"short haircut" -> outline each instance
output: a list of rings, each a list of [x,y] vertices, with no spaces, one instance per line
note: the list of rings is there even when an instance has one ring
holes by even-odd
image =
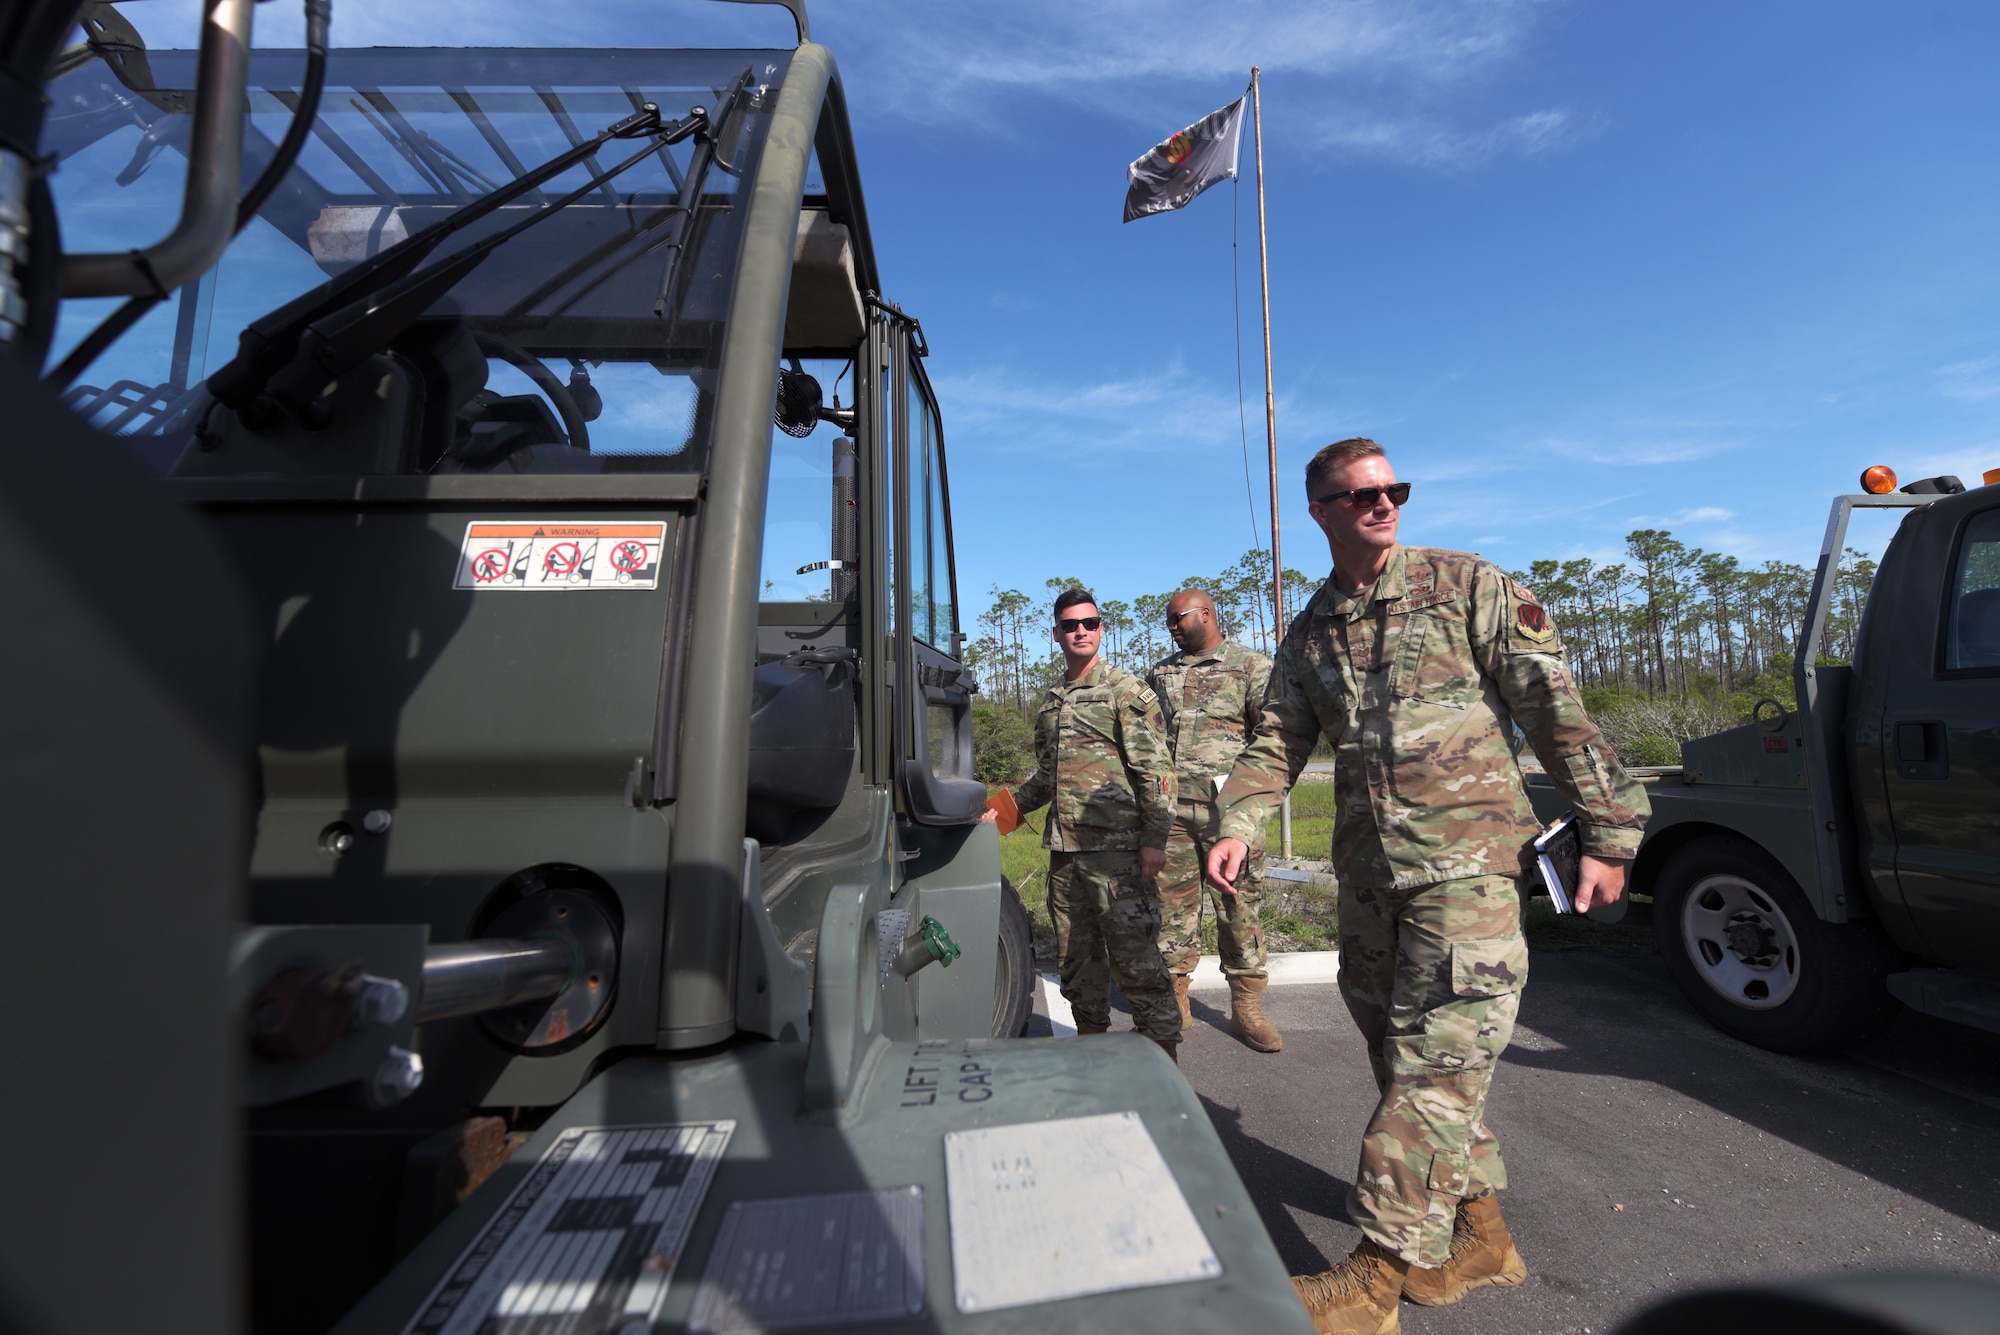
[[[1054,606],[1054,616],[1057,621],[1062,620],[1062,615],[1068,608],[1083,604],[1096,605],[1094,594],[1089,590],[1079,587],[1072,587],[1065,590],[1056,598]]]
[[[1375,441],[1360,436],[1334,442],[1320,449],[1306,465],[1306,486],[1309,499],[1319,490],[1320,486],[1332,473],[1357,460],[1371,456],[1386,457],[1383,448]]]

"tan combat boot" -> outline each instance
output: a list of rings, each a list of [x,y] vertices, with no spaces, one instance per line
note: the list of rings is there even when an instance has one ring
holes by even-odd
[[[1076,1033],[1080,1036],[1105,1034],[1109,1032],[1110,1026],[1108,1021],[1102,1024],[1095,1024],[1078,1018],[1075,1022]]]
[[[1456,1303],[1475,1287],[1515,1287],[1525,1280],[1528,1270],[1513,1243],[1498,1206],[1496,1192],[1462,1201],[1457,1211],[1449,1254],[1444,1266],[1432,1269],[1411,1267],[1402,1292],[1412,1302],[1435,1307]]]
[[[1268,984],[1268,977],[1229,977],[1232,1003],[1231,1032],[1253,1049],[1266,1053],[1280,1051],[1283,1045],[1282,1036],[1262,1013],[1260,998]]]
[[[1414,1272],[1408,1263],[1365,1238],[1356,1250],[1331,1270],[1317,1275],[1292,1277],[1294,1288],[1320,1335],[1396,1335],[1399,1330],[1398,1307],[1405,1276]]]
[[[1189,998],[1190,976],[1177,973],[1174,977],[1174,987],[1179,1009],[1182,1032],[1192,1029],[1194,1023]]]

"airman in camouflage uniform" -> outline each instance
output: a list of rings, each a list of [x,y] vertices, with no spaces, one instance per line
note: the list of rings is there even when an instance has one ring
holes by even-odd
[[[1072,1008],[1079,1034],[1105,1033],[1110,1025],[1109,986],[1113,979],[1130,1004],[1135,1028],[1174,1056],[1181,1032],[1172,981],[1157,944],[1161,918],[1156,880],[1174,815],[1175,777],[1156,694],[1130,673],[1095,657],[1100,632],[1094,601],[1086,591],[1072,590],[1057,599],[1058,636],[1066,659],[1065,679],[1049,691],[1035,719],[1037,770],[1012,793],[1021,813],[1052,802],[1041,842],[1050,852],[1048,901],[1057,932],[1062,994]]]
[[[1187,988],[1199,958],[1199,932],[1204,886],[1203,861],[1219,831],[1220,813],[1215,799],[1237,756],[1256,730],[1272,662],[1269,656],[1222,638],[1212,599],[1202,590],[1178,592],[1168,603],[1168,628],[1180,650],[1154,666],[1147,679],[1160,698],[1178,779],[1178,806],[1160,884],[1162,912],[1161,950],[1173,977],[1183,1030],[1193,1027]],[[1261,1012],[1261,995],[1267,983],[1266,954],[1259,918],[1264,847],[1261,830],[1232,895],[1210,884],[1207,891],[1215,917],[1221,968],[1232,992],[1232,1032],[1254,1049],[1271,1053],[1282,1049],[1282,1036]]]
[[[1517,885],[1539,830],[1508,738],[1517,725],[1584,828],[1580,904],[1617,898],[1650,809],[1642,788],[1622,772],[1580,704],[1555,627],[1533,594],[1477,555],[1396,544],[1396,522],[1407,494],[1373,441],[1329,445],[1307,469],[1313,516],[1328,536],[1336,571],[1292,623],[1278,652],[1258,734],[1240,757],[1221,795],[1225,813],[1209,873],[1225,881],[1323,734],[1335,749],[1338,815],[1332,853],[1340,883],[1341,988],[1368,1045],[1381,1100],[1366,1132],[1348,1211],[1365,1236],[1357,1251],[1329,1273],[1294,1280],[1320,1331],[1392,1332],[1399,1296],[1429,1304],[1454,1302],[1472,1287],[1517,1285],[1527,1274],[1491,1194],[1506,1185],[1505,1167],[1483,1113],[1495,1065],[1511,1035],[1528,966]]]

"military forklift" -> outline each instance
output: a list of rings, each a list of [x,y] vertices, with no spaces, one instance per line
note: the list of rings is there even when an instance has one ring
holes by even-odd
[[[4,772],[17,906],[9,1010],[65,1017],[16,1073],[61,1110],[8,1100],[22,1168],[0,1252],[0,1311],[27,1330],[500,1331],[1306,1327],[1276,1255],[1198,1100],[1163,1054],[1137,1037],[1025,1040],[1034,974],[1026,914],[1001,872],[973,763],[944,435],[921,323],[884,295],[839,68],[793,0],[796,45],[753,49],[329,49],[325,0],[307,3],[307,50],[254,49],[251,0],[208,0],[199,50],[149,49],[130,16],[108,4],[23,0],[5,6],[0,171],[8,419]]]

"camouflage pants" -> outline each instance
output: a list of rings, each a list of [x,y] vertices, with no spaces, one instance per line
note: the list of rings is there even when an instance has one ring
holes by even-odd
[[[1137,1032],[1161,1042],[1181,1041],[1179,1014],[1171,979],[1159,950],[1160,906],[1156,889],[1141,880],[1137,855],[1134,851],[1051,852],[1048,902],[1057,935],[1061,992],[1079,1022],[1101,1025],[1110,1023],[1109,987],[1114,979],[1129,1003]]]
[[[1167,862],[1159,880],[1162,921],[1159,946],[1170,971],[1177,976],[1190,975],[1199,959],[1199,930],[1204,889],[1215,915],[1221,966],[1226,976],[1263,977],[1266,973],[1266,951],[1259,918],[1265,851],[1261,838],[1252,849],[1232,897],[1207,884],[1202,869],[1208,851],[1218,837],[1220,814],[1215,802],[1182,797],[1166,846]]]
[[[1414,1264],[1435,1268],[1446,1261],[1458,1203],[1507,1185],[1497,1141],[1483,1119],[1495,1063],[1510,1039],[1529,965],[1516,883],[1512,877],[1487,876],[1395,890],[1342,884],[1339,891],[1340,985],[1348,1007],[1367,1042],[1381,1099],[1365,1133],[1348,1212],[1367,1237]]]

